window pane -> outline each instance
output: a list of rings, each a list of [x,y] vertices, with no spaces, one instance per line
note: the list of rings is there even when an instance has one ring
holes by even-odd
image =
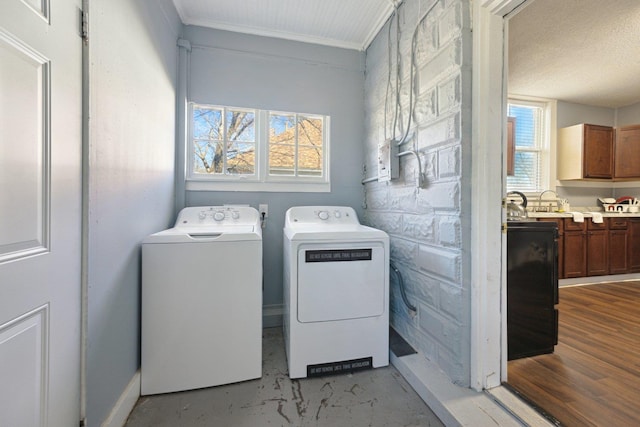
[[[269,142],[269,173],[273,175],[295,175],[294,167],[295,151],[295,115],[270,115]]]
[[[528,191],[535,192],[540,191],[538,184],[538,173],[540,166],[540,155],[536,152],[516,152],[515,159],[515,176],[507,176],[507,189],[516,189],[520,191]]]
[[[318,147],[322,147],[322,120],[315,118],[303,117],[301,116],[298,123],[299,127],[298,131],[299,135],[299,145],[312,145]]]
[[[323,140],[322,133],[322,119],[311,117],[300,116],[298,123],[298,175],[303,176],[322,176]]]
[[[227,134],[226,136],[228,141],[248,141],[252,142],[255,141],[255,113],[251,112],[235,110],[228,110],[226,114],[226,122]]]
[[[227,152],[227,173],[232,175],[241,174],[255,174],[255,144],[251,143],[233,142],[228,145]]]
[[[295,146],[288,144],[270,144],[269,157],[269,173],[273,175],[294,175],[294,160]]]
[[[196,139],[211,139],[218,140],[222,139],[222,109],[215,109],[200,107],[194,107],[193,112],[193,137]]]
[[[305,176],[322,176],[322,147],[315,147],[301,146],[298,150],[298,175]]]
[[[540,148],[542,143],[541,136],[543,120],[543,111],[542,107],[509,104],[509,116],[516,117],[516,132],[515,136],[516,150],[519,148]]]
[[[194,173],[203,174],[222,173],[222,145],[220,142],[205,140],[206,141],[198,140],[194,140]]]

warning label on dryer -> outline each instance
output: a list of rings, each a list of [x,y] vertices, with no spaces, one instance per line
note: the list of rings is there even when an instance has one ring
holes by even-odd
[[[352,261],[372,260],[372,249],[333,249],[331,250],[309,250],[305,251],[305,261],[309,263],[312,262],[329,262]]]
[[[307,377],[312,377],[336,374],[356,372],[361,370],[372,369],[372,357],[343,361],[312,365],[307,365]]]

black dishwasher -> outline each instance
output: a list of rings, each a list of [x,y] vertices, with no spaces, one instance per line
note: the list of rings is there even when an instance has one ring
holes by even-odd
[[[553,352],[558,339],[558,312],[555,306],[558,302],[558,256],[557,241],[558,235],[557,224],[553,222],[521,221],[508,221],[507,226],[507,330],[508,360],[516,359]]]

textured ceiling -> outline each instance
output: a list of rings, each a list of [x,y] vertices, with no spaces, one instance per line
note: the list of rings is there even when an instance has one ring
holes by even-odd
[[[615,108],[640,102],[640,0],[528,0],[523,9],[510,19],[508,24],[509,38],[509,74],[508,87],[511,94],[545,97],[587,105]]]
[[[393,0],[173,0],[183,23],[225,30],[300,41],[359,50],[365,49],[393,11]]]

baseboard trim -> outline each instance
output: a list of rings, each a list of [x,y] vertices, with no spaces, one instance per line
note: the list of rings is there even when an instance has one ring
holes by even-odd
[[[479,426],[498,425],[502,427],[512,426],[521,427],[522,425],[519,421],[485,393],[457,386],[432,362],[419,353],[398,358],[390,351],[390,361],[440,420],[448,427]]]
[[[140,371],[138,370],[132,378],[129,383],[112,409],[108,417],[101,425],[101,427],[122,427],[124,426],[140,395],[141,380]]]
[[[283,304],[272,304],[263,306],[263,328],[277,327],[282,326],[283,322],[283,318],[284,308]]]
[[[577,278],[561,279],[559,281],[559,287],[577,286],[601,283],[610,282],[628,281],[639,280],[640,278],[640,274],[636,273],[632,273],[628,274],[613,275],[599,276],[593,276]]]

